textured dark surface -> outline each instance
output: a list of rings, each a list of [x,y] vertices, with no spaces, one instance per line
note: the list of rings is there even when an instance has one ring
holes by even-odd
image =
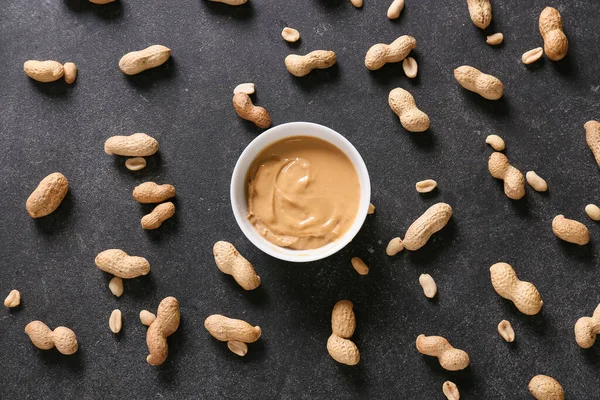
[[[354,9],[348,0],[256,1],[238,8],[196,0],[129,0],[99,7],[82,0],[6,2],[0,14],[0,141],[2,173],[0,180],[0,294],[19,288],[23,301],[20,309],[0,311],[1,398],[267,398],[369,398],[442,399],[441,385],[447,378],[457,383],[464,399],[526,399],[529,379],[536,374],[550,374],[562,383],[570,399],[600,399],[600,345],[584,351],[575,344],[572,326],[579,317],[590,314],[600,301],[598,258],[600,227],[585,216],[584,205],[599,201],[599,169],[585,143],[583,123],[600,117],[598,104],[600,8],[595,0],[556,0],[571,45],[566,59],[558,63],[542,60],[528,67],[520,62],[522,52],[542,45],[536,22],[547,1],[495,0],[492,26],[484,33],[471,24],[465,1],[410,0],[398,21],[386,19],[388,1],[366,0],[363,10]],[[228,185],[233,166],[242,149],[261,131],[237,117],[231,104],[233,86],[248,80],[257,84],[256,102],[269,110],[275,124],[299,120],[318,122],[339,131],[355,144],[369,167],[377,210],[350,246],[327,260],[307,265],[286,264],[260,253],[241,234],[230,210]],[[486,169],[490,149],[483,141],[492,132],[505,138],[509,160],[522,171],[535,170],[549,182],[550,192],[541,195],[528,188],[524,201],[510,201]],[[137,320],[140,309],[153,310],[166,295],[176,296],[181,304],[182,326],[169,340],[170,356],[162,367],[146,364],[145,328]],[[387,241],[403,232],[428,206],[442,200],[454,207],[452,222],[419,251],[388,258],[384,251]],[[326,354],[331,309],[340,298],[354,301],[358,325],[354,338],[363,356],[357,368],[338,365]],[[498,260],[512,264],[521,278],[535,283],[545,304],[539,316],[524,316],[492,290],[488,268]],[[132,187],[148,179],[177,186],[176,215],[155,232],[142,231],[139,220],[147,210],[131,198]],[[107,289],[109,277],[93,266],[96,253],[114,247],[147,257],[153,268],[148,276],[125,282],[125,294],[117,300]],[[202,321],[213,312],[241,318],[263,327],[263,336],[242,359],[205,332]],[[389,42],[405,33],[417,37],[418,79],[405,78],[398,63],[370,73],[363,65],[365,51],[376,42]],[[145,132],[159,139],[161,150],[139,174],[125,170],[123,158],[105,155],[102,144],[108,136]],[[264,283],[257,291],[245,292],[215,267],[211,251],[214,241],[229,240],[254,264]],[[56,213],[34,221],[25,212],[25,200],[43,177],[55,171],[63,172],[71,182],[71,191]],[[22,328],[33,319],[73,328],[80,342],[80,352],[70,357],[33,348]],[[471,355],[471,368],[452,374],[415,350],[415,339],[419,333],[442,335]],[[408,89],[432,120],[427,134],[407,134],[387,105],[388,91],[399,86]],[[492,103],[458,87],[451,70],[466,63],[501,78],[506,88],[503,99]],[[34,83],[22,73],[22,63],[29,58],[76,62],[80,71],[76,85]],[[160,43],[174,50],[167,65],[131,78],[117,70],[122,54]],[[329,48],[338,54],[338,66],[294,79],[282,64],[286,54]],[[592,243],[582,248],[560,242],[551,231],[551,219],[559,213],[580,220],[591,229]],[[428,302],[417,282],[420,273],[431,273],[439,287],[438,299]],[[510,319],[518,337],[513,345],[502,341],[495,328],[501,319]],[[124,328],[118,337],[109,332],[108,318],[114,307],[123,311]],[[440,189],[428,197],[415,193],[415,181],[436,178]],[[279,35],[285,25],[298,29],[303,37],[297,46],[287,45]],[[356,254],[372,267],[369,275],[361,278],[349,264]],[[505,44],[495,48],[485,44],[485,33],[504,32]]]

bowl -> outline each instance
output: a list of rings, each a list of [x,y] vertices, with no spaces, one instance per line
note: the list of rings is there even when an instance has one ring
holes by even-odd
[[[369,208],[371,189],[368,171],[362,158],[354,146],[338,132],[319,124],[307,122],[290,122],[273,127],[256,137],[244,150],[236,163],[232,176],[230,190],[231,204],[236,221],[244,234],[256,247],[275,258],[292,262],[308,262],[323,259],[337,252],[347,245],[357,234],[365,221]],[[328,142],[340,149],[350,160],[356,169],[360,186],[360,199],[358,211],[355,220],[347,232],[336,240],[320,248],[305,250],[298,250],[283,248],[272,243],[259,234],[255,228],[247,218],[246,179],[248,171],[256,157],[268,146],[284,139],[298,136],[315,137]]]

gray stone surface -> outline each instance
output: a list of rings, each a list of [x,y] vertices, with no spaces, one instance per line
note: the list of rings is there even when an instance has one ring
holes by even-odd
[[[2,173],[0,180],[0,291],[2,297],[15,287],[22,291],[22,306],[0,316],[1,399],[76,398],[80,399],[165,398],[315,399],[320,398],[423,399],[442,398],[441,385],[447,378],[457,383],[464,399],[528,399],[527,383],[534,374],[551,374],[563,384],[570,399],[600,399],[600,346],[582,351],[574,341],[573,325],[580,316],[589,315],[600,301],[598,262],[600,227],[585,216],[584,205],[599,201],[599,169],[585,143],[583,123],[598,117],[600,8],[595,0],[553,1],[562,13],[570,43],[569,56],[559,64],[543,60],[528,67],[519,62],[522,52],[542,45],[536,22],[547,1],[495,0],[493,26],[483,33],[471,24],[465,1],[409,0],[399,21],[386,19],[387,1],[365,0],[364,9],[356,10],[347,0],[253,1],[238,9],[201,0],[129,0],[98,7],[83,0],[5,2],[0,13],[0,141]],[[286,264],[262,254],[243,237],[230,210],[228,181],[238,155],[260,131],[237,117],[231,105],[232,88],[246,80],[257,84],[257,103],[268,108],[275,124],[297,120],[321,123],[342,133],[356,145],[370,169],[376,210],[352,244],[330,259],[306,265]],[[528,188],[524,201],[510,201],[486,169],[490,149],[483,141],[492,132],[505,138],[509,158],[521,171],[534,170],[549,182],[550,192],[541,195]],[[173,294],[181,301],[182,327],[169,339],[170,355],[165,365],[155,368],[146,364],[145,328],[137,320],[140,309],[155,310],[161,298]],[[419,251],[388,258],[384,252],[387,241],[403,232],[428,206],[442,200],[454,207],[452,222]],[[491,289],[488,267],[499,260],[512,264],[522,279],[534,282],[545,300],[541,315],[523,316]],[[355,368],[337,365],[326,353],[332,305],[344,297],[354,301],[358,324],[354,338],[363,356]],[[176,216],[155,232],[143,232],[138,221],[147,210],[130,197],[134,185],[150,180],[177,186]],[[107,287],[109,277],[93,266],[96,253],[114,247],[147,257],[153,268],[148,276],[127,281],[123,297],[113,298]],[[238,358],[203,329],[204,318],[218,312],[260,325],[265,333],[244,358]],[[376,42],[389,42],[404,33],[417,37],[418,79],[408,80],[397,63],[372,73],[363,66],[364,52]],[[159,140],[161,149],[145,170],[134,174],[124,168],[124,158],[105,155],[102,144],[108,136],[145,131]],[[216,269],[211,252],[213,242],[228,239],[254,264],[264,284],[249,294]],[[67,175],[72,189],[62,206],[49,217],[34,221],[25,212],[25,200],[43,177],[57,170]],[[33,348],[22,329],[33,319],[70,327],[77,333],[81,350],[71,358]],[[419,333],[442,335],[471,355],[471,368],[459,373],[445,372],[434,360],[415,351],[415,339]],[[433,122],[427,134],[407,134],[387,105],[388,91],[398,86],[408,89]],[[452,69],[466,63],[499,77],[505,84],[505,98],[492,103],[462,89],[453,79]],[[80,71],[76,85],[34,83],[22,73],[22,63],[29,58],[77,62]],[[117,70],[121,55],[157,43],[173,48],[173,57],[166,65],[132,78]],[[291,77],[282,63],[287,54],[329,48],[338,54],[338,66],[301,78]],[[592,243],[582,248],[560,242],[551,231],[551,219],[559,213],[580,220],[591,229]],[[431,273],[440,288],[437,300],[428,302],[417,282],[420,273]],[[518,337],[513,345],[503,342],[495,329],[501,319],[510,319]],[[415,193],[415,181],[436,178],[440,188],[429,197]],[[113,308],[123,311],[124,325],[120,336],[112,335],[107,324]],[[301,31],[301,43],[291,47],[279,35],[286,24]],[[372,267],[369,276],[358,276],[349,263],[356,254]],[[503,31],[506,43],[496,48],[485,45],[485,34]]]

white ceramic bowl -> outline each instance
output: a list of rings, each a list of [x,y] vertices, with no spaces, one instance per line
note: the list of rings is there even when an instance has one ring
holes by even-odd
[[[318,124],[306,122],[292,122],[273,127],[261,134],[248,145],[236,163],[232,176],[230,191],[231,200],[234,216],[243,233],[254,245],[264,252],[278,259],[294,262],[308,262],[325,258],[337,252],[349,243],[356,235],[364,223],[369,208],[371,190],[368,172],[364,161],[354,146],[343,136],[331,129]],[[308,250],[297,250],[282,248],[270,242],[260,235],[247,218],[246,183],[247,173],[252,163],[262,150],[274,143],[287,138],[301,136],[317,137],[334,145],[347,155],[353,164],[357,172],[360,185],[360,200],[358,212],[354,222],[348,231],[339,239],[320,248]]]

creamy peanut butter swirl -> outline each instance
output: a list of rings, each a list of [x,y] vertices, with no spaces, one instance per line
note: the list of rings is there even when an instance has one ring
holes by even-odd
[[[352,163],[342,151],[328,142],[312,137],[293,137],[270,145],[255,159],[248,173],[247,182],[248,218],[262,236],[278,246],[296,249],[312,249],[321,247],[334,241],[345,233],[353,223],[357,213],[360,200],[360,186],[357,173]]]

